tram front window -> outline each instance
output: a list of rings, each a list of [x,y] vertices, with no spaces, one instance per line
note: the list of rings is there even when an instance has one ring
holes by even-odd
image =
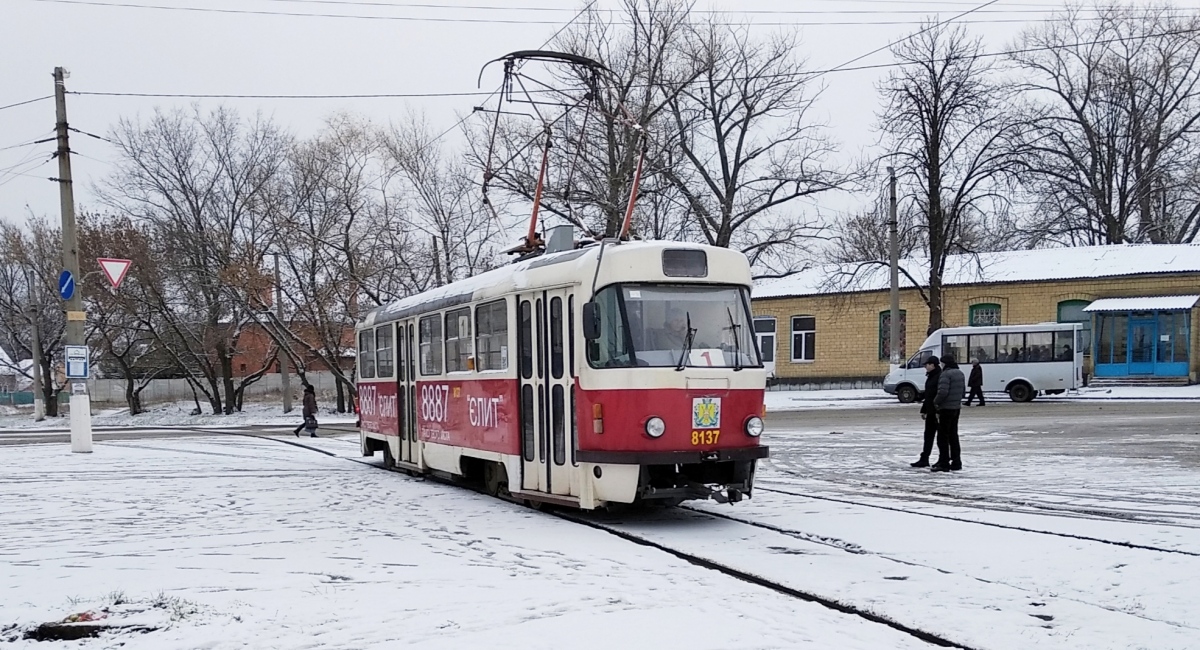
[[[675,285],[625,284],[606,287],[595,298],[601,322],[599,339],[589,342],[588,357],[593,366],[603,368],[640,366],[659,367],[713,367],[736,368],[761,366],[750,321],[747,290],[738,287]]]

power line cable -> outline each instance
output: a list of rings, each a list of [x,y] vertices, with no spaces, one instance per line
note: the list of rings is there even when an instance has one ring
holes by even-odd
[[[4,151],[23,147],[27,146],[31,146],[48,142],[55,140],[54,136],[49,138],[36,140],[0,147],[0,151]]]
[[[963,61],[1058,50],[1097,45],[1130,42],[1160,37],[1198,33],[1200,28],[1186,28],[1131,36],[1092,40],[981,53],[957,58]],[[210,94],[153,93],[67,91],[71,94],[102,96],[168,98],[301,99],[327,99],[376,97],[385,98],[414,96],[410,94],[343,95],[298,94],[284,95]],[[755,78],[800,77],[810,75],[817,76],[837,72],[848,72],[902,67],[913,64],[903,62],[884,63],[855,66],[844,64],[831,68],[758,76]],[[434,97],[468,95],[485,95],[489,98],[496,94],[499,90],[488,93],[428,93],[417,95]],[[587,90],[584,88],[569,88],[553,92]],[[745,80],[745,77],[731,77],[732,80]],[[530,93],[550,92],[534,89]]]
[[[452,17],[398,16],[278,11],[187,6],[154,5],[128,2],[104,2],[97,0],[30,0],[35,2],[115,8],[126,8],[221,14],[369,20],[413,22],[538,25],[556,25],[558,21],[519,19]],[[747,22],[746,26],[769,27],[865,26],[897,26],[926,24],[924,20],[877,20],[873,21],[855,20],[840,21],[791,21]],[[1029,22],[1026,18],[996,19],[957,21],[963,24],[1013,24]],[[1046,21],[1088,21],[1099,19],[1092,17],[1055,18],[1050,16]],[[961,13],[952,20],[976,12],[979,8]]]
[[[2,106],[0,106],[0,110],[3,110],[17,107],[53,98],[53,95],[45,96],[27,100]]]
[[[118,143],[106,137],[98,135],[85,131],[72,127],[68,126],[68,130],[106,142],[114,145],[118,145]]]
[[[407,9],[411,8],[428,9],[483,11],[558,12],[574,11],[566,7],[476,5],[457,5],[397,2],[373,2],[361,0],[261,0],[268,2],[308,5],[360,6],[365,7]],[[927,14],[932,12],[927,9],[872,9],[691,9],[690,14],[732,16],[781,15],[902,14]],[[1050,3],[1018,3],[998,2],[995,7],[1017,7],[1013,9],[993,9],[975,13],[1063,13],[1063,6]],[[841,4],[854,3],[911,7],[915,5],[950,6],[975,6],[972,2],[953,1],[867,0],[826,0],[837,1]],[[1083,11],[1102,11],[1119,7],[1119,5],[1078,7]],[[596,12],[612,14],[623,13],[625,9],[595,8]],[[639,11],[649,14],[671,13],[669,10],[644,9]]]

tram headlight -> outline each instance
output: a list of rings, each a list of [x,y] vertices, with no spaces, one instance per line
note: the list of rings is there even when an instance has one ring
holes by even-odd
[[[665,432],[665,423],[660,417],[651,417],[646,421],[645,430],[648,435],[653,438],[660,438]]]
[[[764,429],[764,424],[762,419],[757,416],[750,416],[745,422],[745,431],[747,435],[754,437],[759,437],[762,433]]]

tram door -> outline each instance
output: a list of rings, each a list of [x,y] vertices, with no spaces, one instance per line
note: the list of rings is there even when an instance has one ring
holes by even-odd
[[[397,339],[400,360],[400,367],[398,392],[400,404],[400,412],[401,460],[418,465],[420,464],[419,446],[417,436],[416,403],[416,368],[414,351],[415,323],[411,321],[401,321],[398,326]]]
[[[574,366],[570,346],[570,309],[574,304],[569,290],[559,289],[520,295],[518,301],[518,351],[519,355],[521,447],[523,463],[522,489],[562,495],[570,494],[570,475],[573,439],[571,432],[570,398]]]

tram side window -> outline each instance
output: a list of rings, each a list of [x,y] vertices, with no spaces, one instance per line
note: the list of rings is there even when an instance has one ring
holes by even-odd
[[[596,367],[631,367],[633,363],[630,338],[625,326],[625,320],[622,316],[622,308],[619,287],[614,285],[607,287],[596,294],[595,301],[598,305],[601,318],[600,338],[587,342],[588,361]]]
[[[421,375],[439,375],[442,371],[442,321],[439,315],[423,317],[419,323],[419,339]]]
[[[508,339],[507,304],[504,299],[479,306],[476,310],[476,365],[478,370],[505,370],[508,365]]]
[[[472,348],[470,307],[449,312],[445,315],[445,334],[446,366],[447,372],[458,372],[471,370],[469,359],[470,360]]]
[[[392,376],[394,367],[393,358],[393,328],[392,323],[375,329],[376,357],[377,375],[381,378],[387,378]]]
[[[358,369],[359,377],[365,379],[375,378],[375,359],[374,332],[371,330],[366,330],[359,333],[358,360]]]

